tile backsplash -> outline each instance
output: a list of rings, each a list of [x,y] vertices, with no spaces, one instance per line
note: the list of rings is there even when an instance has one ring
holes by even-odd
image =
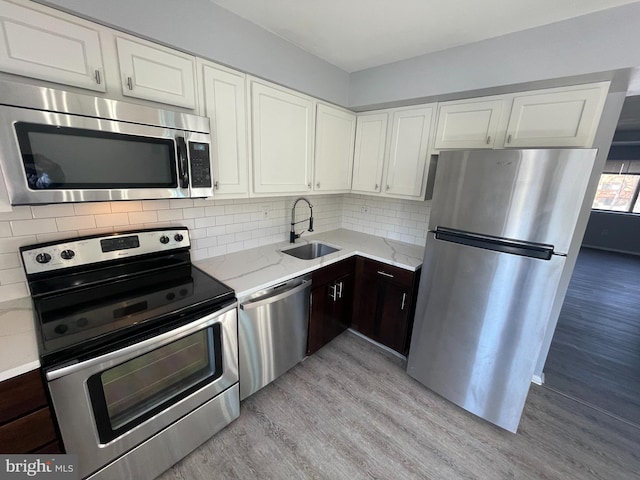
[[[86,235],[165,226],[185,226],[190,229],[192,244],[192,258],[196,260],[287,240],[290,227],[291,207],[296,197],[274,197],[231,200],[187,199],[70,204],[13,207],[12,212],[0,212],[0,301],[28,296],[29,292],[19,256],[19,246]],[[416,244],[424,244],[431,202],[421,202],[390,199],[351,194],[339,195],[323,195],[309,197],[314,209],[314,232],[345,228]],[[299,202],[296,208],[296,221],[308,218],[308,208],[305,202]],[[296,232],[307,229],[307,223],[297,224]]]

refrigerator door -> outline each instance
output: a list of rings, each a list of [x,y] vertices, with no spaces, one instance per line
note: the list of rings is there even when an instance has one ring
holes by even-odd
[[[429,226],[430,231],[439,226],[470,232],[554,245],[556,253],[567,253],[594,163],[597,149],[531,149],[526,150],[449,151],[441,153],[438,163]]]
[[[474,247],[437,239],[430,232],[427,242],[407,368],[409,374],[430,389],[470,412],[512,432],[516,431],[522,413],[565,258],[553,254],[549,261]]]

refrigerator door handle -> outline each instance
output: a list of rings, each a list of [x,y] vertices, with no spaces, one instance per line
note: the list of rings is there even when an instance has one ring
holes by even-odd
[[[517,255],[544,260],[550,260],[554,252],[553,246],[551,245],[520,241],[450,229],[441,227],[437,227],[435,234],[436,239],[473,247],[505,253]]]

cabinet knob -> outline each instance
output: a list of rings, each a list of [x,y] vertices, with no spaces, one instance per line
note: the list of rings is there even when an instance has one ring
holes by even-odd
[[[488,144],[492,143],[491,142],[491,136],[488,136],[486,142]]]
[[[311,189],[312,188],[312,184],[310,181],[308,184],[308,188]]]
[[[133,81],[131,76],[128,76],[127,79],[127,85],[129,90],[133,90]]]
[[[95,69],[94,73],[94,77],[97,84],[100,85],[101,83],[101,77],[100,70],[96,69]]]
[[[316,185],[317,188],[320,188],[320,182],[317,182]]]
[[[390,190],[390,186],[388,185],[386,185],[386,191],[389,191]]]
[[[379,189],[379,185],[376,183],[374,187],[375,190],[377,191]]]
[[[213,185],[215,190],[219,189],[219,182],[217,181],[215,181]]]
[[[509,134],[507,138],[507,143],[511,143],[512,138],[512,134]]]

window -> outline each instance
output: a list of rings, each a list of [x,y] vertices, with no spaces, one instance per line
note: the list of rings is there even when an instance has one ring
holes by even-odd
[[[592,207],[593,209],[627,213],[640,213],[640,200],[639,196],[640,184],[640,160],[611,160],[612,155],[628,156],[628,148],[622,151],[612,147],[603,172],[601,175]],[[640,158],[640,154],[635,156]]]

